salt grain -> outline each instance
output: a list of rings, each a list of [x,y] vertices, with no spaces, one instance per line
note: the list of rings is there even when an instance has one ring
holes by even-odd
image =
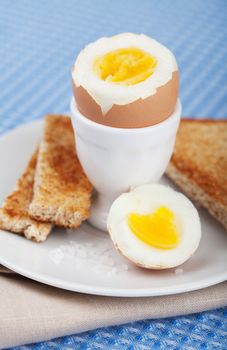
[[[54,263],[58,265],[59,264],[60,264],[64,256],[64,255],[63,251],[59,248],[56,249],[49,252],[51,253],[49,254],[51,259]]]
[[[179,268],[178,268],[174,270],[174,273],[177,275],[183,273],[183,269]]]
[[[128,271],[129,269],[128,265],[117,261],[118,257],[113,249],[107,240],[103,242],[98,241],[94,244],[95,243],[89,242],[80,243],[71,240],[68,244],[62,245],[59,247],[50,251],[49,254],[51,260],[56,264],[60,264],[63,259],[67,261],[74,259],[74,263],[75,269],[83,268],[83,266],[87,268],[89,267],[93,272],[101,274],[106,273],[109,277],[123,271]]]

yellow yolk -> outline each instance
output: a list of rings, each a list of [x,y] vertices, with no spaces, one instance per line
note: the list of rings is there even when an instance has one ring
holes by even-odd
[[[94,69],[100,78],[108,82],[112,82],[123,85],[133,85],[141,82],[145,80],[152,75],[157,64],[156,58],[145,52],[137,48],[130,47],[132,48],[124,48],[115,50],[108,53],[103,56],[97,58],[94,63]]]
[[[172,211],[167,208],[163,206],[157,209],[154,213],[146,215],[131,213],[128,218],[128,223],[129,227],[134,234],[141,240],[145,243],[154,247],[164,249],[173,249],[178,245],[179,241],[179,236],[174,220],[174,215]]]

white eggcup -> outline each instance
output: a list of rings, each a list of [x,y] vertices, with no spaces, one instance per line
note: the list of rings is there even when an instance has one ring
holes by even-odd
[[[174,148],[176,134],[179,124],[182,110],[180,101],[178,99],[174,113],[165,120],[158,124],[147,127],[127,129],[111,127],[99,124],[90,120],[81,114],[78,110],[74,99],[72,97],[71,104],[71,115],[75,136],[77,154],[85,172],[96,191],[92,205],[89,221],[93,226],[104,231],[107,230],[106,223],[108,212],[113,201],[122,193],[127,191],[131,188],[139,185],[158,182],[165,171]]]

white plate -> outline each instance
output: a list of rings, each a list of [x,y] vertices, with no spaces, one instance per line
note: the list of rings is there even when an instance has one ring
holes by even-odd
[[[176,269],[171,269],[163,271],[149,271],[135,267],[122,257],[115,250],[107,234],[97,230],[85,223],[79,229],[72,231],[61,229],[54,229],[47,241],[41,244],[31,242],[20,236],[0,230],[0,263],[13,270],[32,279],[61,288],[73,291],[102,295],[131,297],[164,295],[190,291],[209,286],[224,281],[227,277],[227,236],[225,230],[203,210],[199,210],[202,223],[202,230],[203,236],[198,250],[190,260]],[[20,127],[0,137],[0,203],[12,189],[16,180],[22,172],[39,138],[43,122],[37,121]],[[167,179],[163,178],[161,182],[168,183]]]

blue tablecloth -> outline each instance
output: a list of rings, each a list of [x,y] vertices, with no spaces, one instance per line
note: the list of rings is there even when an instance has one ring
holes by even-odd
[[[113,1],[101,0],[92,1],[84,0],[78,1],[42,0],[38,1],[20,0],[0,0],[0,134],[22,123],[39,118],[48,112],[63,112],[68,110],[71,92],[70,69],[80,49],[86,44],[102,36],[108,36],[121,32],[129,31],[148,34],[169,47],[176,55],[181,75],[181,97],[184,116],[220,118],[227,117],[227,0],[205,1],[193,0],[184,1],[118,0]],[[57,339],[47,342],[14,349],[93,349],[139,349],[143,350],[154,349],[227,349],[227,308],[190,316],[138,322],[124,326],[112,327],[88,332],[78,335]]]

